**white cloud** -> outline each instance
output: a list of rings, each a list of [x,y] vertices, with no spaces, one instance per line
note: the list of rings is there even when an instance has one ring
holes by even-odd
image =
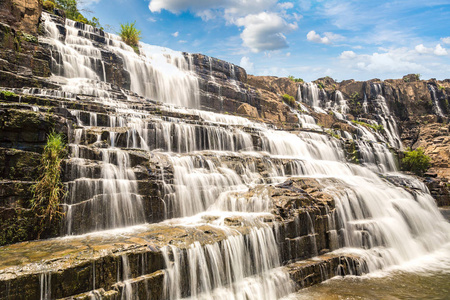
[[[205,10],[218,7],[223,4],[227,2],[226,0],[151,0],[149,4],[149,9],[153,12],[160,12],[164,9],[177,14],[181,12],[181,11],[190,10],[196,11],[201,10]]]
[[[279,7],[282,9],[286,10],[291,9],[294,7],[294,4],[290,2],[286,2],[282,3],[279,3],[278,6]]]
[[[171,34],[173,37],[178,37],[179,36],[179,32],[178,31]]]
[[[420,44],[416,46],[415,49],[418,53],[422,54],[426,54],[434,52],[432,48],[428,48],[423,45],[424,44]]]
[[[352,59],[356,57],[357,56],[355,52],[351,51],[343,51],[339,57],[341,59]]]
[[[442,44],[438,44],[434,47],[436,48],[428,48],[423,45],[424,44],[420,44],[415,47],[415,51],[420,54],[433,54],[439,56],[444,56],[448,54],[447,50],[440,45]]]
[[[344,67],[351,70],[364,72],[366,74],[372,74],[376,76],[384,75],[385,78],[400,76],[401,74],[416,73],[425,73],[430,71],[430,67],[427,67],[429,54],[421,59],[422,54],[418,51],[428,51],[428,48],[418,45],[413,49],[405,48],[407,47],[386,49],[370,54],[363,54],[359,55],[351,51],[346,51],[342,52],[339,58],[348,60],[343,61]]]
[[[78,1],[79,7],[80,8],[86,8],[94,4],[96,4],[100,2],[102,0],[84,0],[82,1]]]
[[[444,37],[446,38],[441,38],[441,41],[445,44],[450,44],[450,37]]]
[[[332,44],[333,41],[336,41],[344,39],[343,36],[329,32],[325,32],[323,37],[318,34],[313,30],[307,33],[307,40],[312,42],[326,44]]]
[[[149,4],[149,9],[153,12],[160,12],[164,9],[176,14],[185,11],[189,11],[200,17],[205,21],[219,17],[223,17],[228,25],[234,25],[244,28],[240,36],[244,46],[248,47],[252,52],[269,51],[280,49],[288,47],[285,35],[286,34],[297,28],[297,24],[288,22],[285,20],[298,19],[302,17],[296,14],[287,14],[286,11],[293,8],[294,4],[290,2],[278,3],[278,0],[176,0],[151,0]]]
[[[147,20],[147,21],[152,22],[156,22],[157,20],[156,19],[152,17],[148,17]]]
[[[200,16],[202,14],[206,11],[212,10],[223,9],[227,19],[232,18],[240,17],[251,14],[262,12],[276,6],[278,0],[254,0],[250,1],[234,0],[151,0],[149,4],[149,9],[153,12],[160,12],[164,9],[177,14],[183,11],[190,11]],[[284,6],[289,6],[289,4],[285,4]]]
[[[331,43],[329,39],[326,37],[322,37],[314,31],[313,30],[309,32],[308,32],[307,36],[307,40],[310,41],[318,43],[329,44]]]
[[[180,44],[184,44],[188,42],[185,40],[180,40],[178,41]]]
[[[448,53],[446,49],[444,48],[439,44],[437,44],[435,48],[433,53],[436,55],[441,56],[447,55]]]
[[[243,32],[240,35],[243,41],[243,45],[251,49],[252,52],[258,52],[266,50],[275,50],[289,47],[284,34],[289,32],[297,28],[297,23],[288,24],[278,15],[274,13],[269,13],[263,12],[256,15],[246,15],[248,16],[236,20],[236,25],[244,28]]]
[[[252,72],[254,70],[254,66],[253,62],[251,62],[249,57],[243,56],[240,61],[240,66],[245,69],[247,70],[245,71]]]
[[[289,52],[285,54],[287,55],[285,56],[290,57],[291,55],[291,53]]]

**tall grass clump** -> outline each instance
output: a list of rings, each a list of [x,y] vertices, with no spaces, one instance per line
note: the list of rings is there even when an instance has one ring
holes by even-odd
[[[136,21],[132,22],[134,23],[130,23],[120,24],[121,28],[119,35],[123,41],[124,42],[128,45],[132,47],[136,53],[139,53],[138,46],[138,44],[141,38],[141,31],[136,28],[135,25]]]
[[[36,215],[41,219],[41,232],[53,221],[59,218],[63,215],[60,208],[61,201],[65,194],[64,186],[61,180],[61,164],[66,152],[66,146],[64,141],[63,134],[53,132],[48,135],[47,142],[42,155],[40,170],[41,175],[36,184],[32,187],[33,197],[31,201],[31,206]]]

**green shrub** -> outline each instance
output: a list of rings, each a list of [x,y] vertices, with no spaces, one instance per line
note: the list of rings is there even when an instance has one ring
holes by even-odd
[[[358,92],[353,92],[355,93],[352,93],[351,97],[350,97],[353,102],[355,102],[358,98],[359,100],[360,96]]]
[[[440,85],[439,84],[438,88],[440,91],[444,91],[445,89],[445,87]]]
[[[136,21],[132,23],[120,24],[121,28],[119,35],[126,44],[130,46],[138,53],[138,42],[140,41],[141,37],[141,31],[136,28],[135,25]]]
[[[43,9],[47,10],[48,11],[53,12],[55,8],[55,3],[53,1],[47,0],[45,1],[44,1],[43,5]]]
[[[295,78],[294,76],[290,75],[289,74],[288,79],[289,79],[294,82],[298,83],[302,83],[305,81],[301,78]]]
[[[296,103],[295,98],[287,94],[284,94],[282,97],[283,101],[290,106],[294,108],[298,107],[297,106]]]
[[[415,173],[417,175],[422,176],[425,172],[430,166],[430,157],[424,154],[423,150],[420,147],[415,150],[408,149],[405,153],[405,157],[402,160],[402,169],[406,171],[411,171]]]
[[[318,84],[317,82],[317,86],[321,89],[324,89],[324,85],[323,84],[319,82]]]
[[[375,125],[369,124],[365,122],[356,120],[352,120],[352,123],[361,125],[372,129],[376,131],[382,131],[384,129],[383,125]]]
[[[61,181],[61,164],[66,152],[66,147],[62,134],[51,132],[47,138],[47,142],[42,155],[40,170],[41,174],[39,179],[36,184],[32,186],[33,198],[31,201],[31,206],[36,215],[41,219],[42,231],[54,220],[57,219],[63,215],[60,208],[60,204],[62,199],[65,195],[64,187]]]
[[[8,97],[14,97],[18,95],[13,92],[9,91],[2,91],[0,92],[1,96],[2,99],[6,99]]]

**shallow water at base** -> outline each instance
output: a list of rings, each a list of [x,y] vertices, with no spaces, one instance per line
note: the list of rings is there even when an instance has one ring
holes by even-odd
[[[376,300],[425,299],[429,300],[433,299],[438,300],[450,299],[450,247],[448,244],[435,256],[431,255],[416,262],[411,262],[404,266],[398,267],[390,271],[381,271],[359,277],[354,276],[340,277],[336,277],[323,283],[300,291],[283,299],[286,300],[303,300],[310,299],[333,300],[348,300],[371,299]]]

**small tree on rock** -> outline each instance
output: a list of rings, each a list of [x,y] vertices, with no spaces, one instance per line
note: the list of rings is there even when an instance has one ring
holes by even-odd
[[[405,157],[402,160],[402,168],[407,171],[411,171],[415,173],[417,175],[422,176],[430,166],[430,157],[426,155],[420,147],[415,150],[408,149],[405,153]]]
[[[120,24],[121,28],[119,35],[125,43],[133,48],[135,52],[139,54],[138,44],[141,38],[141,31],[136,28],[135,26],[136,20],[132,23]]]

